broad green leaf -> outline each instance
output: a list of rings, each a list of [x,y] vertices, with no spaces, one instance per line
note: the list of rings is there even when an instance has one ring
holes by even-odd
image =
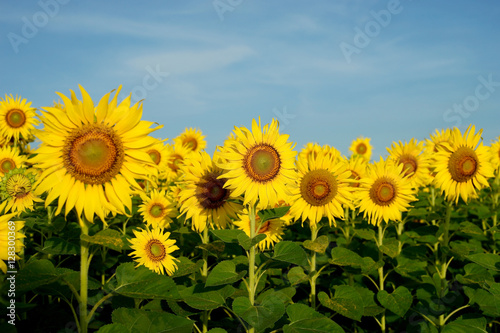
[[[384,239],[382,246],[380,246],[380,250],[385,254],[391,257],[392,258],[394,258],[399,254],[400,250],[401,243],[397,239],[393,238],[386,238],[388,239]]]
[[[456,278],[459,283],[464,284],[479,284],[482,288],[488,283],[494,282],[494,278],[489,270],[484,267],[474,263],[466,264],[464,268],[465,272],[465,275],[457,274]]]
[[[244,233],[237,236],[238,242],[244,249],[248,251],[253,246],[257,244],[264,239],[268,236],[264,234],[259,234],[255,236],[255,237],[251,239]]]
[[[363,315],[364,311],[364,304],[363,300],[360,295],[354,287],[345,285],[334,286],[335,292],[334,296],[331,300],[326,293],[322,292],[318,293],[318,298],[322,305],[333,310],[338,313],[348,318],[360,321]]]
[[[494,270],[496,271],[500,271],[500,255],[496,254],[488,253],[477,253],[479,254],[475,254],[464,256],[471,261],[476,263],[488,269]]]
[[[178,277],[188,275],[197,271],[203,266],[203,260],[199,260],[195,263],[192,262],[192,261],[185,257],[178,257],[179,262],[177,264],[177,269],[172,275],[172,277]]]
[[[228,332],[224,329],[220,328],[214,328],[210,330],[206,333],[226,333]]]
[[[166,312],[148,311],[138,309],[120,308],[113,311],[112,316],[113,323],[123,325],[130,333],[154,333],[158,332],[167,333],[191,333],[193,328],[193,322],[185,318],[181,317]]]
[[[42,259],[40,260],[32,261],[28,263],[21,269],[19,271],[16,277],[16,292],[22,293],[28,291],[32,290],[40,286],[48,284],[55,282],[61,277],[56,270],[52,262],[46,259]]]
[[[218,257],[223,253],[225,248],[225,244],[222,240],[217,240],[207,244],[201,244],[196,247],[203,249],[212,255],[216,257]]]
[[[346,248],[340,247],[334,247],[331,252],[331,259],[328,261],[332,264],[342,266],[348,266],[359,267],[363,265],[363,258],[356,253]]]
[[[290,269],[290,270],[287,275],[289,281],[292,286],[298,284],[303,283],[308,281],[308,275],[306,275],[302,267],[300,266],[295,266]]]
[[[91,244],[95,244],[107,247],[114,250],[119,251],[129,248],[129,246],[126,241],[125,237],[121,233],[116,230],[112,229],[105,229],[98,232],[94,235],[90,236],[82,234],[81,236],[81,240],[85,241]]]
[[[75,255],[80,253],[80,245],[75,243],[70,242],[64,239],[56,237],[53,237],[48,239],[43,243],[43,247],[38,247],[37,250],[42,253],[54,255]]]
[[[227,284],[235,282],[241,279],[246,273],[246,271],[241,272],[236,274],[236,267],[233,261],[226,260],[219,263],[212,269],[207,278],[205,285],[207,287],[211,286],[215,286]]]
[[[283,333],[343,333],[344,331],[340,326],[330,319],[324,316],[306,305],[297,303],[288,306],[286,309],[290,322],[290,324],[283,326]]]
[[[485,318],[467,319],[460,318],[456,320],[448,323],[447,323],[443,329],[442,329],[441,333],[487,333],[486,326],[487,323]]]
[[[276,260],[287,262],[298,265],[303,266],[307,265],[307,255],[303,248],[297,243],[289,241],[281,241],[276,244],[274,248],[274,254],[272,258]]]
[[[483,230],[476,225],[476,224],[469,222],[465,221],[467,222],[464,222],[460,223],[459,231],[460,231],[469,235],[479,235],[484,236]]]
[[[309,240],[304,241],[303,244],[304,248],[319,253],[325,253],[326,250],[330,243],[327,236],[326,235],[322,235],[317,238],[317,239],[313,241]]]
[[[495,317],[500,317],[500,283],[492,283],[491,287],[487,290],[481,289],[475,289],[464,287],[464,291],[469,298],[469,304],[477,304],[480,308],[484,315]]]
[[[404,316],[411,306],[413,300],[410,292],[407,288],[403,286],[399,286],[394,292],[390,294],[384,290],[378,291],[377,298],[381,305],[388,309],[399,316],[404,318]]]
[[[375,262],[371,257],[363,257],[363,262],[361,268],[363,274],[367,274],[377,269],[382,266],[384,265],[383,261],[379,261]]]
[[[363,307],[364,309],[363,316],[372,316],[372,317],[377,315],[384,311],[384,308],[378,306],[376,302],[375,301],[375,293],[369,289],[364,287],[359,286],[355,286],[356,291],[359,293],[363,301]]]
[[[97,332],[98,333],[124,333],[131,332],[127,327],[121,324],[115,323],[113,324],[108,324],[101,327],[99,329]]]
[[[223,229],[219,230],[210,230],[213,235],[221,240],[226,243],[238,243],[238,236],[245,233],[244,231],[237,229]]]
[[[280,207],[271,209],[261,210],[257,212],[257,216],[258,215],[260,219],[260,223],[264,223],[269,220],[283,217],[289,211],[290,207],[291,206],[286,206],[284,207]]]
[[[259,304],[252,305],[247,297],[239,297],[234,300],[232,306],[234,313],[241,317],[249,324],[255,328],[258,333],[269,327],[273,327],[276,321],[277,321],[285,314],[285,306],[281,300],[272,296],[268,296]]]
[[[356,229],[355,232],[355,236],[367,240],[375,240],[375,234],[374,230],[368,229]]]
[[[395,271],[402,276],[407,277],[414,278],[418,278],[426,273],[427,263],[424,261],[414,260],[401,256],[399,256],[397,260],[398,264]]]
[[[234,293],[235,289],[229,285],[222,288],[205,288],[202,284],[198,284],[180,291],[180,295],[185,303],[194,308],[200,310],[212,310],[220,307],[225,304],[225,299],[230,296]]]

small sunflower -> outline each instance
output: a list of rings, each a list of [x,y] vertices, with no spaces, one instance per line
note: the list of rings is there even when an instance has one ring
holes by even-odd
[[[390,220],[395,221],[400,221],[402,211],[407,211],[410,202],[416,200],[415,191],[412,189],[410,181],[404,175],[403,164],[396,165],[383,160],[382,157],[380,161],[375,163],[368,168],[367,177],[360,180],[361,185],[358,189],[359,200],[358,205],[360,212],[364,212],[364,217],[368,216],[370,224],[379,225],[383,219],[386,223]]]
[[[193,152],[185,146],[177,145],[172,145],[168,144],[164,147],[166,147],[167,157],[167,166],[165,174],[165,178],[169,181],[174,181],[178,179],[182,175],[184,171],[184,167],[188,160],[190,156]]]
[[[215,226],[219,228],[225,228],[228,222],[237,217],[236,213],[242,210],[242,205],[233,201],[229,201],[231,190],[225,187],[226,179],[222,177],[223,170],[216,166],[208,153],[203,151],[196,154],[194,154],[190,164],[186,167],[183,182],[184,189],[180,192],[179,199],[181,206],[180,210],[182,214],[186,214],[186,218],[192,218],[192,228],[200,233],[209,225]]]
[[[32,211],[34,202],[43,202],[40,198],[33,193],[33,186],[36,181],[36,175],[25,169],[17,168],[6,173],[0,181],[0,197],[2,201],[0,205],[0,212],[2,212],[4,207],[6,212],[23,212],[28,209]]]
[[[172,275],[177,268],[176,261],[179,261],[170,254],[180,248],[175,245],[176,240],[169,239],[171,233],[169,232],[164,233],[164,229],[156,227],[151,230],[147,229],[143,229],[139,231],[133,230],[135,238],[131,239],[131,247],[134,251],[129,254],[138,263],[137,266],[143,265],[149,269],[159,274],[165,274]]]
[[[284,233],[283,228],[283,220],[279,219],[274,219],[268,220],[264,223],[260,223],[260,218],[257,214],[255,219],[256,227],[255,234],[265,234],[266,238],[259,242],[257,245],[261,251],[272,248],[276,242],[280,242]],[[234,221],[233,224],[246,233],[246,235],[250,237],[250,227],[251,223],[248,212],[246,208],[243,210],[243,214],[239,214],[239,220]]]
[[[274,206],[281,199],[286,197],[285,190],[285,184],[292,181],[295,177],[294,162],[296,153],[293,149],[293,144],[287,141],[289,136],[284,134],[279,134],[279,122],[273,119],[271,125],[267,124],[262,128],[260,121],[252,120],[252,132],[244,127],[239,128],[235,127],[234,134],[234,139],[227,139],[224,145],[218,153],[221,160],[219,167],[225,170],[223,177],[227,179],[226,186],[231,190],[233,196],[244,195],[244,205],[254,204],[258,201],[264,206]]]
[[[193,152],[198,152],[204,150],[206,146],[206,141],[204,140],[205,136],[203,136],[201,130],[197,129],[190,128],[186,128],[185,131],[175,138],[173,140],[176,145],[184,146]]]
[[[157,167],[160,174],[166,172],[168,162],[168,149],[164,142],[169,139],[165,139],[163,140],[157,140],[154,144],[149,147],[147,147],[146,152],[150,157],[156,167]],[[152,167],[149,164],[145,167]]]
[[[498,171],[500,168],[500,137],[498,137],[496,141],[492,143],[492,144],[490,148],[491,158],[491,162],[494,168],[494,169]]]
[[[0,177],[2,177],[8,172],[14,169],[18,168],[23,167],[26,162],[26,157],[19,154],[15,148],[8,146],[4,146],[6,147],[0,148]]]
[[[344,218],[344,210],[341,205],[350,205],[353,199],[350,184],[348,180],[352,174],[347,168],[347,162],[335,162],[335,156],[326,151],[321,150],[316,156],[310,155],[308,159],[300,158],[297,161],[298,175],[297,179],[294,183],[290,183],[289,187],[291,202],[290,215],[297,219],[301,218],[303,223],[308,219],[310,226],[315,225],[324,217],[328,218],[330,225],[335,225],[335,218]]]
[[[368,164],[366,160],[362,157],[358,155],[353,155],[350,159],[346,160],[347,164],[347,169],[351,172],[351,176],[349,177],[352,181],[351,180],[350,186],[354,188],[358,188],[360,185],[359,180],[365,177],[365,176],[367,172]]]
[[[457,127],[453,129],[451,139],[449,143],[443,143],[442,146],[435,155],[435,184],[446,195],[447,199],[457,202],[460,196],[466,202],[471,198],[477,197],[477,191],[485,187],[489,187],[488,178],[493,177],[494,170],[490,160],[491,157],[489,147],[483,145],[481,138],[482,130],[475,133],[475,126],[469,126],[463,135]]]
[[[400,141],[392,144],[391,149],[387,148],[387,150],[390,154],[389,159],[395,163],[403,165],[403,170],[405,175],[410,181],[413,187],[416,188],[430,184],[432,180],[429,169],[430,165],[428,154],[423,153],[423,142],[419,142],[412,138],[409,143],[403,143]]]
[[[23,239],[25,236],[21,231],[25,223],[24,221],[15,221],[15,217],[19,214],[16,213],[6,214],[7,215],[0,216],[0,269],[3,273],[7,273],[8,270],[17,270],[15,266],[10,266],[11,265],[16,265],[11,262],[9,262],[9,268],[5,261],[10,261],[14,256],[17,262],[20,258],[18,255],[24,246]]]
[[[432,154],[437,153],[440,147],[444,144],[449,144],[451,139],[452,133],[452,132],[449,128],[447,129],[441,129],[440,131],[436,129],[434,134],[430,134],[430,138],[425,140],[425,148],[426,152],[430,154],[432,157]]]
[[[31,102],[26,102],[26,99],[20,99],[22,98],[17,96],[15,97],[6,95],[5,99],[0,99],[0,136],[4,137],[8,142],[12,138],[18,142],[20,138],[29,139],[30,133],[38,123],[35,111],[36,109],[31,107]]]
[[[367,162],[370,161],[371,156],[372,152],[372,147],[370,143],[370,138],[368,138],[358,137],[357,139],[353,141],[349,149],[353,154],[354,155],[358,155],[363,157]]]
[[[140,205],[138,211],[140,212],[148,226],[167,228],[172,222],[172,218],[177,216],[177,211],[173,202],[167,195],[165,191],[152,190],[150,195],[142,194],[143,204]]]

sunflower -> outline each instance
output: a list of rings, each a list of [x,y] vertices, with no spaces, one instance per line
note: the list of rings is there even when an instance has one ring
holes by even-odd
[[[357,139],[353,141],[349,149],[353,154],[354,155],[358,155],[363,157],[366,161],[370,161],[371,156],[372,152],[372,147],[370,143],[370,138],[368,138],[358,137]]]
[[[138,211],[140,212],[148,226],[167,228],[172,222],[172,217],[177,216],[177,211],[173,202],[172,199],[167,196],[165,191],[152,190],[150,194],[142,194],[143,204],[140,205]]]
[[[35,178],[35,174],[25,169],[17,168],[6,173],[0,181],[0,197],[2,201],[0,205],[0,211],[1,213],[5,207],[5,212],[22,212],[33,209],[33,202],[43,202],[40,198],[33,193],[33,186],[36,180]]]
[[[284,191],[286,182],[291,182],[295,177],[294,163],[296,152],[292,150],[294,145],[288,141],[288,135],[279,134],[279,122],[273,119],[271,125],[267,124],[262,128],[259,117],[259,123],[253,118],[251,131],[244,127],[239,128],[235,127],[234,134],[234,139],[227,139],[217,155],[221,158],[217,163],[219,167],[225,170],[223,177],[227,179],[226,186],[232,191],[232,195],[236,197],[244,194],[244,204],[254,204],[258,201],[264,206],[274,206],[281,199],[287,197]]]
[[[177,137],[173,139],[176,146],[177,145],[184,146],[190,150],[194,152],[198,152],[205,149],[206,145],[206,141],[204,140],[205,136],[204,137],[199,129],[187,128]]]
[[[447,199],[457,202],[460,196],[466,202],[471,198],[477,197],[477,190],[489,186],[487,179],[493,176],[493,167],[490,161],[490,152],[489,147],[483,145],[481,138],[482,130],[475,134],[475,126],[469,126],[463,135],[457,127],[453,129],[450,143],[443,143],[441,147],[435,155],[435,184],[446,195]]]
[[[8,172],[16,168],[22,167],[26,162],[26,157],[19,154],[15,148],[8,146],[4,146],[6,147],[0,148],[0,177],[2,177]]]
[[[431,134],[429,139],[425,139],[425,148],[426,152],[430,154],[432,157],[432,154],[436,153],[441,146],[445,143],[449,144],[451,139],[452,134],[452,132],[449,128],[447,129],[435,130],[435,134]]]
[[[35,108],[31,108],[31,102],[26,102],[26,99],[20,99],[22,98],[17,96],[15,97],[6,95],[4,100],[0,98],[0,136],[4,137],[8,142],[12,138],[18,142],[20,138],[29,139],[30,133],[39,122],[36,117]]]
[[[242,210],[242,205],[233,201],[229,201],[231,190],[224,187],[227,179],[221,177],[224,171],[215,165],[209,154],[203,151],[196,154],[194,154],[190,164],[186,167],[183,182],[184,189],[180,193],[179,199],[181,203],[180,214],[186,214],[186,218],[192,218],[192,228],[200,233],[209,225],[215,226],[219,228],[225,228],[228,222],[237,217],[236,213]]]
[[[130,105],[130,95],[117,106],[117,99],[121,87],[119,87],[113,99],[109,102],[110,93],[106,94],[96,107],[87,92],[80,86],[83,101],[79,101],[71,90],[71,99],[60,93],[64,106],[64,111],[57,107],[45,107],[42,120],[46,128],[35,132],[41,142],[32,161],[43,171],[36,184],[38,193],[48,192],[46,206],[58,197],[57,216],[65,205],[66,215],[74,206],[79,217],[83,213],[88,221],[93,221],[94,213],[104,220],[107,211],[125,214],[132,211],[131,188],[141,190],[135,179],[144,179],[149,176],[143,166],[152,163],[151,158],[144,150],[155,143],[155,139],[147,135],[160,127],[150,128],[153,123],[140,120],[142,113],[142,104]]]
[[[385,161],[381,157],[380,161],[375,163],[368,168],[367,177],[360,180],[361,185],[358,189],[359,200],[358,205],[360,212],[364,212],[364,217],[368,216],[369,222],[375,225],[379,225],[383,219],[386,223],[390,220],[395,221],[401,221],[401,212],[407,210],[410,202],[416,200],[415,191],[412,189],[410,181],[404,175],[403,164],[397,165],[391,162]]]
[[[165,174],[165,178],[169,181],[174,181],[178,179],[182,175],[184,171],[184,167],[189,157],[193,152],[185,146],[177,145],[172,145],[168,144],[164,147],[166,147],[167,156],[166,158],[167,162],[167,166]]]
[[[9,270],[17,271],[15,264],[12,260],[13,257],[16,261],[21,258],[16,254],[20,252],[24,246],[22,240],[25,236],[20,230],[24,227],[25,221],[13,221],[12,219],[18,215],[17,213],[12,213],[6,215],[0,216],[0,268],[5,274]],[[9,261],[6,264],[5,261]]]
[[[179,261],[170,254],[180,248],[175,245],[176,240],[169,239],[171,233],[167,232],[165,234],[163,228],[156,227],[151,230],[147,229],[143,229],[140,231],[133,230],[135,238],[131,239],[131,247],[134,251],[129,254],[138,263],[136,267],[142,265],[159,274],[164,274],[165,272],[169,275],[173,274],[177,268],[176,261]]]
[[[300,158],[297,161],[298,175],[297,180],[289,185],[289,189],[291,193],[291,202],[290,215],[296,219],[301,218],[303,223],[308,219],[310,226],[316,225],[324,216],[328,218],[330,225],[335,225],[335,218],[344,218],[344,210],[341,205],[350,205],[353,199],[350,184],[348,181],[352,173],[347,169],[347,163],[343,162],[335,162],[335,157],[327,151],[321,150],[316,156],[310,155],[308,159]]]
[[[361,184],[357,181],[365,177],[367,172],[368,164],[366,160],[362,157],[358,155],[354,155],[346,161],[347,165],[347,169],[351,172],[351,176],[349,177],[352,181],[351,180],[350,186],[354,188],[358,188]]]
[[[412,187],[417,188],[428,185],[432,182],[432,178],[430,174],[430,165],[428,155],[429,154],[423,153],[423,142],[418,142],[413,137],[409,143],[403,143],[400,141],[392,144],[391,149],[386,148],[390,155],[388,159],[397,164],[402,164],[403,166],[404,175],[410,180]]]
[[[169,139],[162,140],[157,140],[156,143],[146,149],[146,152],[150,157],[160,174],[166,172],[168,163],[168,149],[164,142]],[[149,164],[145,167],[151,167]]]
[[[272,219],[265,222],[261,223],[260,217],[256,214],[256,221],[255,219],[256,227],[255,234],[265,234],[266,238],[259,242],[257,245],[261,251],[272,248],[276,242],[280,242],[284,233],[283,228],[283,220],[279,219]],[[246,235],[250,237],[250,227],[251,223],[248,212],[248,208],[243,210],[243,214],[238,214],[239,219],[232,223],[247,234]]]
[[[491,158],[491,162],[495,170],[499,170],[500,168],[500,137],[498,137],[496,141],[492,143],[491,147],[490,148]]]

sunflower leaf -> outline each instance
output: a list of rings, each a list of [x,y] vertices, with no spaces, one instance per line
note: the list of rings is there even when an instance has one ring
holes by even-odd
[[[237,238],[239,243],[244,249],[248,251],[251,247],[257,244],[261,241],[265,239],[267,236],[266,234],[259,234],[257,235],[253,238],[252,239],[248,237],[244,232],[243,234],[239,234]]]
[[[499,254],[487,253],[479,253],[475,254],[467,255],[465,257],[469,260],[486,268],[491,270],[500,271],[500,256]]]
[[[269,220],[280,218],[284,216],[289,211],[290,207],[291,206],[284,206],[286,207],[281,207],[270,209],[261,210],[257,213],[260,219],[260,223],[264,223]]]
[[[237,243],[238,241],[238,236],[242,234],[245,234],[244,231],[237,229],[232,229],[224,230],[226,229],[223,229],[219,230],[211,230],[211,233],[215,236],[221,240],[226,243]]]
[[[377,298],[380,304],[397,315],[402,318],[410,308],[412,303],[412,296],[410,292],[407,288],[403,286],[399,286],[390,294],[385,290],[380,290],[377,294]]]
[[[320,292],[318,295],[318,299],[322,305],[333,310],[338,313],[348,318],[360,321],[364,313],[364,303],[362,298],[358,291],[354,287],[345,285],[341,285],[334,287],[335,291],[334,297],[331,300],[325,292]]]
[[[147,311],[140,309],[119,308],[112,312],[112,317],[113,323],[119,325],[118,328],[125,327],[128,332],[140,332],[151,333],[155,332],[176,333],[188,333],[192,332],[194,321],[165,312]],[[118,332],[118,330],[112,329],[110,330],[105,330],[102,332]]]
[[[238,281],[246,274],[246,270],[239,273],[236,272],[236,265],[231,261],[226,260],[219,263],[212,269],[207,278],[205,285],[206,287],[222,285],[232,283]]]
[[[283,333],[312,333],[310,332],[319,333],[343,333],[344,331],[338,324],[306,305],[297,303],[288,306],[286,310],[290,321],[290,324],[283,326]]]
[[[90,236],[83,234],[81,236],[81,240],[85,241],[89,243],[104,246],[117,251],[129,248],[124,236],[116,230],[110,229],[106,229],[98,232],[94,235]]]
[[[301,266],[305,266],[307,263],[307,255],[303,248],[297,243],[289,241],[281,241],[276,244],[274,248],[274,254],[272,258],[273,259],[290,263],[295,264]]]
[[[330,243],[328,238],[326,235],[322,235],[313,241],[309,240],[304,241],[303,244],[304,248],[319,253],[325,253],[326,250]]]

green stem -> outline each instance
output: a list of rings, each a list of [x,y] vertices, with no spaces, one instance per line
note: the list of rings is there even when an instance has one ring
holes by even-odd
[[[249,262],[249,273],[248,284],[249,300],[252,306],[254,305],[255,301],[256,284],[255,281],[255,268],[256,244],[250,247],[248,258]],[[249,208],[250,230],[250,238],[253,239],[256,234],[256,211],[254,205],[250,205]],[[254,333],[255,331],[254,327],[250,327],[248,331],[250,333]]]
[[[384,227],[382,226],[382,222],[380,222],[378,226],[378,237],[379,257],[379,261],[383,261],[383,253],[380,249],[383,244],[384,231],[385,231]],[[384,289],[384,284],[385,280],[384,273],[384,265],[382,265],[382,266],[378,268],[379,282],[379,291],[385,290]],[[381,331],[384,332],[386,331],[386,323],[385,310],[383,311],[381,315],[381,319],[379,323],[381,328]]]
[[[451,216],[451,212],[453,203],[452,201],[448,201],[446,205],[446,211],[445,218],[443,226],[443,235],[442,240],[440,245],[442,254],[441,257],[441,268],[439,272],[438,272],[441,279],[441,289],[439,297],[441,298],[444,297],[445,290],[447,289],[447,282],[446,278],[448,265],[446,252],[442,249],[449,246],[449,228]],[[439,316],[439,325],[441,328],[444,327],[445,321],[444,313]]]
[[[310,285],[310,300],[311,306],[314,310],[316,307],[316,280],[318,276],[316,272],[316,253],[315,251],[311,251],[310,270],[310,279],[309,277]],[[313,243],[316,239],[320,228],[315,224],[316,225],[310,225],[311,233],[311,240]]]
[[[87,333],[88,321],[87,307],[88,299],[88,272],[90,260],[89,259],[89,242],[81,240],[81,254],[80,277],[80,298],[79,302],[80,324],[80,333]],[[89,223],[84,216],[80,221],[81,230],[81,234],[88,236],[89,232]]]
[[[203,281],[205,282],[208,275],[208,252],[204,247],[203,250],[203,265],[201,274],[202,276]],[[208,328],[209,314],[208,310],[204,310],[202,313],[202,325],[203,323],[202,332],[204,333],[208,332]],[[202,243],[206,245],[207,244],[209,243],[208,225],[206,225],[202,235],[201,234]]]

